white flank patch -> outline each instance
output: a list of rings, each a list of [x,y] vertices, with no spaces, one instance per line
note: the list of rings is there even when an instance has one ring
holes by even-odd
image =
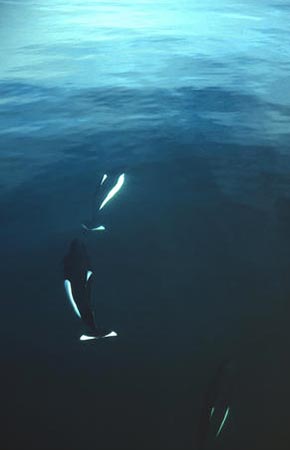
[[[86,281],[88,281],[91,276],[93,272],[91,271],[87,271]]]
[[[121,174],[119,177],[117,182],[115,186],[111,189],[106,197],[103,201],[99,208],[100,211],[116,194],[121,188],[123,186],[125,178],[125,174]]]
[[[66,279],[64,282],[64,284],[65,290],[70,301],[72,305],[75,312],[80,319],[81,317],[81,316],[77,306],[73,297],[71,286],[71,285],[70,281]]]
[[[100,184],[102,185],[104,183],[108,176],[106,175],[108,174],[104,174],[103,176]]]
[[[97,337],[92,336],[82,335],[80,338],[81,341],[84,341],[97,339]]]
[[[223,428],[229,413],[230,408],[228,407],[225,413],[224,417],[217,433],[216,436],[217,437],[219,436]]]

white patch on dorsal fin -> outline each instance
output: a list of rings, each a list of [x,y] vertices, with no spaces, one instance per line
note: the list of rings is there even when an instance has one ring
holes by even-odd
[[[87,282],[93,273],[92,271],[88,270],[87,273],[86,278],[86,280]]]
[[[109,192],[101,204],[99,208],[100,211],[116,194],[121,188],[123,186],[125,178],[125,174],[124,173],[119,176],[119,177],[116,184],[115,185]]]
[[[72,305],[75,312],[80,319],[81,317],[81,315],[75,301],[73,297],[71,285],[71,282],[67,279],[65,279],[64,284],[65,290],[67,294],[68,298],[70,301]]]
[[[104,183],[108,176],[106,175],[108,174],[104,174],[103,176],[100,184],[102,185]]]

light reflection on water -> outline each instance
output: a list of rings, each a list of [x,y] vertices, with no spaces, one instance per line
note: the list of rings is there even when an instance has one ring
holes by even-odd
[[[69,2],[55,1],[47,6],[40,1],[15,2],[1,1],[2,22],[0,31],[1,45],[0,87],[1,93],[0,111],[2,116],[1,136],[4,143],[1,158],[12,156],[18,139],[26,136],[31,142],[23,152],[23,161],[31,158],[43,167],[65,157],[62,148],[64,137],[73,145],[91,136],[95,142],[101,140],[108,156],[111,151],[110,133],[117,133],[116,140],[123,139],[118,134],[128,133],[128,148],[137,135],[145,142],[150,134],[159,135],[161,140],[167,130],[194,144],[200,132],[206,141],[269,145],[281,152],[287,146],[289,137],[289,57],[290,39],[288,31],[289,10],[281,3],[276,5],[272,2],[246,2],[234,5],[230,2],[152,2]],[[154,159],[159,150],[155,145],[150,151],[144,148],[147,160]],[[124,161],[136,160],[136,156],[127,148],[123,152]],[[18,174],[19,181],[28,179],[32,174],[24,169]],[[1,171],[7,185],[15,183]],[[49,139],[57,139],[60,143],[58,150]],[[162,153],[162,159],[169,156]]]

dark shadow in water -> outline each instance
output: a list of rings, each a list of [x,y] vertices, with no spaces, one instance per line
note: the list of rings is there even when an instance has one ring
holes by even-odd
[[[238,384],[232,407],[232,422],[217,448],[232,449],[257,448],[286,450],[290,439],[286,424],[288,415],[290,366],[285,357],[287,353],[290,284],[288,279],[290,215],[284,190],[286,166],[281,169],[275,164],[276,156],[265,148],[262,167],[258,161],[263,149],[225,148],[217,157],[212,151],[199,149],[195,156],[127,167],[127,179],[122,191],[103,212],[102,220],[110,232],[86,237],[96,274],[94,294],[96,312],[103,325],[118,330],[120,337],[115,340],[84,345],[77,341],[81,329],[65,297],[62,286],[61,261],[71,239],[83,233],[79,225],[90,215],[95,183],[105,168],[92,166],[91,161],[71,159],[66,165],[59,163],[10,195],[3,204],[1,231],[4,238],[2,249],[2,296],[1,331],[8,344],[2,354],[4,396],[2,446],[6,449],[92,449],[113,450],[148,449],[185,450],[193,447],[195,425],[199,414],[201,397],[214,369],[229,353],[235,356],[239,366]]]

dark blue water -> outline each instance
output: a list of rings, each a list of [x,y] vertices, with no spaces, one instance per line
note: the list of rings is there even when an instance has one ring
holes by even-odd
[[[232,357],[237,373],[232,400],[232,415],[220,439],[209,445],[209,449],[290,450],[289,414],[290,390],[289,342],[290,298],[289,264],[290,260],[290,75],[290,8],[288,2],[267,0],[238,3],[227,1],[82,1],[0,1],[0,128],[1,336],[1,449],[86,450],[192,450],[203,397],[209,380],[224,357]],[[94,304],[101,324],[117,330],[119,338],[84,344],[77,340],[82,330],[64,294],[61,262],[71,239],[82,236],[81,223],[91,217],[96,183],[104,172],[126,172],[125,186],[103,213],[108,232],[84,237],[95,269]]]

